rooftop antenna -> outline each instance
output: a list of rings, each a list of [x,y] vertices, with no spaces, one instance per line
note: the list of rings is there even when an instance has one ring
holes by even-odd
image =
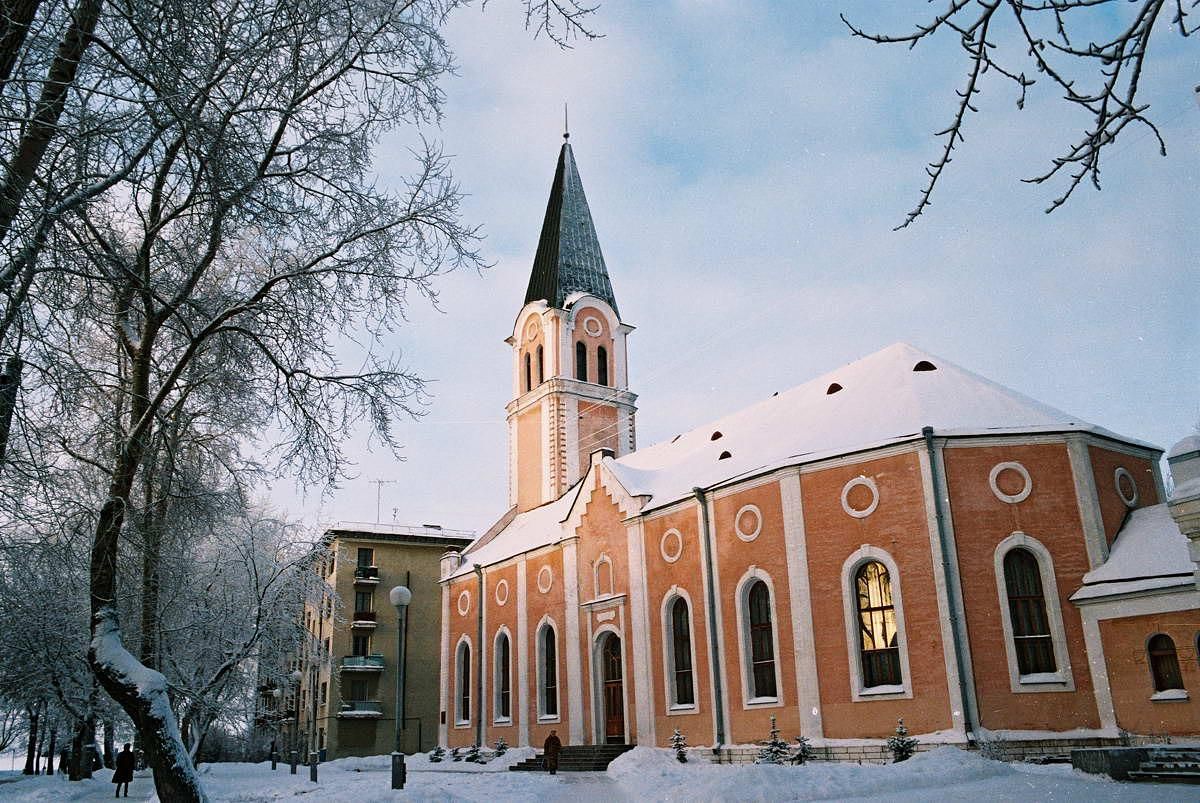
[[[566,102],[564,102],[564,132],[563,137],[565,141],[569,140],[569,129],[568,106]]]
[[[394,484],[398,481],[392,480],[385,480],[377,479],[369,481],[372,484],[376,484],[377,488],[377,497],[376,524],[381,523],[381,492],[383,484]]]

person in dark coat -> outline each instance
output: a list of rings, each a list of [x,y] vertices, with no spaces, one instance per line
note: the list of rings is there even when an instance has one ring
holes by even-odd
[[[129,784],[132,780],[135,766],[135,757],[130,748],[130,744],[126,743],[116,758],[116,765],[112,780],[116,787],[115,797],[120,797],[122,788],[124,786],[124,796],[128,798]]]
[[[543,746],[544,752],[544,765],[551,775],[555,775],[558,767],[559,754],[562,746],[560,740],[556,734],[556,730],[552,729]]]

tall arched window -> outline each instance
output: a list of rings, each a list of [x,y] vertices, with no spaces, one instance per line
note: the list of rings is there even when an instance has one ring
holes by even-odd
[[[1159,692],[1184,689],[1175,645],[1171,637],[1164,634],[1157,634],[1148,641],[1147,648],[1155,691]]]
[[[577,341],[575,348],[575,374],[577,380],[588,382],[587,362],[586,345],[581,341]]]
[[[539,716],[548,717],[557,717],[558,713],[557,655],[556,642],[556,633],[553,627],[548,623],[542,626],[539,635],[539,646],[540,650],[539,673],[540,684],[539,693]]]
[[[751,666],[751,679],[753,698],[771,698],[777,695],[770,592],[765,582],[757,579],[747,591],[747,605]]]
[[[495,676],[494,685],[495,689],[494,716],[495,720],[505,720],[511,718],[511,674],[510,643],[507,633],[502,631],[496,636],[495,651]]]
[[[461,641],[457,650],[457,669],[456,674],[458,685],[456,699],[456,721],[462,723],[470,720],[470,692],[471,670],[470,666],[471,656],[470,645],[465,641]]]
[[[527,392],[532,389],[531,362],[531,356],[527,351],[524,356],[524,390]]]
[[[544,353],[542,345],[538,345],[536,350],[537,358],[537,381],[539,385],[544,382]]]
[[[609,384],[608,377],[608,357],[606,348],[600,345],[597,350],[597,380],[598,384],[607,386]]]
[[[1014,645],[1020,675],[1052,673],[1057,669],[1052,638],[1038,561],[1035,555],[1027,549],[1018,547],[1010,550],[1004,557],[1004,573]]]
[[[860,633],[860,655],[863,684],[864,688],[898,685],[902,684],[902,678],[897,627],[889,573],[882,563],[871,561],[860,566],[855,576]]]
[[[690,629],[690,615],[687,601],[682,597],[676,597],[670,606],[669,617],[669,633],[671,680],[672,704],[678,706],[689,706],[695,703],[692,660],[692,649]]]

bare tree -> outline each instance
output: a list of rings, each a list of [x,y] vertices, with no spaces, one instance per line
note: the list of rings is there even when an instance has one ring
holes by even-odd
[[[1062,93],[1063,101],[1086,112],[1091,122],[1080,138],[1069,144],[1044,172],[1024,180],[1038,185],[1061,177],[1066,186],[1045,211],[1051,212],[1061,206],[1085,180],[1100,190],[1101,155],[1131,123],[1139,124],[1154,135],[1161,155],[1166,155],[1165,141],[1138,95],[1152,35],[1169,28],[1188,38],[1200,25],[1191,19],[1197,0],[951,0],[945,10],[918,24],[912,33],[892,35],[870,32],[841,16],[853,35],[876,43],[916,45],[941,35],[956,37],[967,59],[966,77],[950,124],[935,134],[943,140],[940,154],[926,168],[928,179],[917,204],[897,228],[908,227],[930,204],[934,189],[950,162],[955,148],[962,143],[968,113],[976,112],[975,99],[988,72],[1016,87],[1018,108],[1024,108],[1027,94],[1040,78]]]

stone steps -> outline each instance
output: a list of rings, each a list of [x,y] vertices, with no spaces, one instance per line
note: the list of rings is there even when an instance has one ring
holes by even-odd
[[[560,752],[559,757],[558,772],[604,771],[613,760],[626,751],[632,749],[632,745],[581,745],[579,746],[565,746]],[[543,758],[541,752],[537,756],[523,761],[509,768],[512,771],[544,771]]]
[[[1148,760],[1142,761],[1136,770],[1130,770],[1127,777],[1131,780],[1165,783],[1200,784],[1200,749],[1176,748],[1174,749],[1156,749],[1150,752]]]

